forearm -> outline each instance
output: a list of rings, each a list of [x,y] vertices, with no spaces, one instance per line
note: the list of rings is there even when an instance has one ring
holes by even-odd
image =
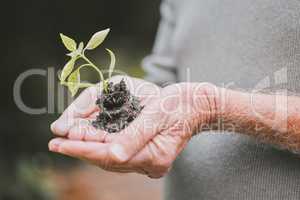
[[[219,101],[218,102],[219,111],[217,117],[219,122],[222,122],[222,129],[237,132],[255,137],[265,142],[277,145],[281,148],[287,149],[294,152],[300,152],[300,99],[299,97],[283,95],[272,95],[262,94],[244,93],[242,92],[224,89],[220,89]]]

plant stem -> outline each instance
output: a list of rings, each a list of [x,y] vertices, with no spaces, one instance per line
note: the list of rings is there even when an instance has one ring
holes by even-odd
[[[90,64],[88,63],[86,64],[82,64],[84,65],[79,66],[77,70],[79,70],[84,67],[89,66],[94,67]]]
[[[85,61],[89,64],[80,66],[83,67],[89,65],[95,69],[98,73],[100,78],[103,83],[103,87],[106,93],[107,91],[107,87],[108,85],[105,79],[104,78],[103,74],[102,73],[97,66],[92,63],[83,53],[82,55],[80,55],[81,58],[85,60]]]
[[[97,71],[100,77],[101,81],[105,81],[104,78],[103,74],[102,73],[97,66],[92,63],[86,56],[82,55],[81,56],[82,60],[83,59],[92,67]]]

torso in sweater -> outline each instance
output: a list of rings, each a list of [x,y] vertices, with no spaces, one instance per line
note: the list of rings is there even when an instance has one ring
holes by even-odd
[[[173,17],[168,21],[171,30],[166,38],[169,53],[165,53],[172,59],[172,63],[176,66],[180,81],[205,81],[229,88],[240,88],[248,90],[266,88],[273,90],[280,89],[287,89],[296,92],[300,89],[300,0],[171,0],[164,2],[174,14],[164,13],[167,17]],[[212,133],[204,132],[193,138],[185,150],[176,161],[172,170],[166,181],[166,199],[179,200],[245,199],[300,199],[300,157],[289,152],[279,150],[267,144],[263,144],[252,138],[236,133]],[[162,9],[163,12],[169,12],[168,9]],[[160,54],[159,49],[155,54]]]

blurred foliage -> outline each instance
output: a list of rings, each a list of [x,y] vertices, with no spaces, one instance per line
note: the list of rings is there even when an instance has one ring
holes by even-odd
[[[44,180],[43,167],[35,162],[41,158],[47,161],[45,165],[50,165],[57,167],[72,165],[75,161],[69,158],[48,153],[47,143],[52,136],[49,129],[50,123],[59,116],[57,105],[57,96],[55,103],[55,113],[39,115],[29,115],[19,110],[13,99],[13,86],[16,79],[24,71],[34,68],[47,70],[48,67],[54,67],[57,72],[65,62],[65,50],[60,41],[59,33],[62,32],[75,38],[88,40],[93,32],[109,27],[112,31],[105,42],[105,47],[112,49],[116,53],[117,59],[116,68],[134,76],[143,76],[143,72],[140,66],[141,59],[150,52],[154,38],[159,18],[159,0],[146,1],[136,0],[123,1],[111,0],[89,0],[85,1],[57,0],[37,0],[17,1],[2,1],[3,10],[0,14],[1,20],[3,20],[2,26],[7,28],[0,33],[2,38],[0,52],[1,57],[0,63],[6,74],[0,78],[6,83],[1,85],[2,96],[0,105],[2,110],[1,121],[2,129],[0,137],[0,199],[6,200],[13,199],[52,199],[51,183]],[[22,86],[22,96],[24,103],[28,106],[37,108],[47,106],[47,78],[40,76],[32,76],[25,81]],[[93,60],[103,66],[108,66],[109,59],[102,48],[89,55]],[[88,74],[82,78],[93,77],[93,74]],[[50,191],[51,195],[46,193]]]
[[[55,194],[57,190],[55,187],[55,181],[51,180],[49,175],[47,174],[47,170],[38,166],[33,163],[29,161],[19,161],[17,165],[16,176],[16,182],[12,185],[14,186],[7,189],[9,190],[4,191],[3,194],[0,194],[1,199],[14,199],[31,200],[36,199],[51,200],[56,199]]]

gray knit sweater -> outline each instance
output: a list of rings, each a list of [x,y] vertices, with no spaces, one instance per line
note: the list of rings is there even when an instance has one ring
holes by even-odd
[[[256,89],[262,89],[267,88],[272,90],[285,89],[295,92],[300,91],[300,0],[165,0],[161,7],[162,18],[153,53],[144,60],[144,67],[148,74],[147,79],[161,83],[180,81],[204,81],[231,88]],[[165,192],[165,200],[214,200],[255,199],[270,200],[288,199],[300,200],[300,156],[277,149],[267,144],[263,144],[252,138],[236,133],[212,133],[204,132],[193,138],[182,154],[178,157],[170,174],[166,179]]]

